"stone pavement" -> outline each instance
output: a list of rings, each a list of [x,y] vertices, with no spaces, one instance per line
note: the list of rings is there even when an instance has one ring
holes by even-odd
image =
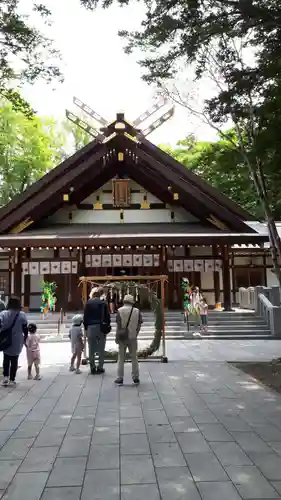
[[[106,364],[107,374],[102,377],[88,375],[88,368],[84,366],[82,376],[69,373],[66,365],[43,366],[43,379],[39,382],[25,380],[25,370],[21,369],[18,376],[19,384],[15,389],[0,388],[0,499],[10,500],[232,500],[281,499],[281,397],[254,382],[252,378],[221,361],[208,361],[201,359],[194,361],[174,361],[165,365],[158,362],[141,363],[141,385],[137,388],[130,385],[130,366],[126,364],[126,386],[119,388],[114,387],[116,364]],[[187,344],[190,353],[205,349],[200,342]],[[220,342],[215,342],[217,352]]]

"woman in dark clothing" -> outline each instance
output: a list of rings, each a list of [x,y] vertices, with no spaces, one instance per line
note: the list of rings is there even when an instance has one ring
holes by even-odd
[[[3,352],[3,373],[4,377],[3,384],[5,386],[16,384],[15,380],[18,367],[18,359],[28,334],[27,325],[27,319],[25,313],[21,311],[21,306],[20,299],[12,295],[9,299],[7,306],[7,310],[0,312],[0,329],[3,330],[7,329],[14,324],[12,331],[12,345]]]
[[[104,373],[104,355],[106,340],[106,335],[110,330],[110,315],[107,302],[100,298],[103,293],[101,288],[96,287],[91,291],[89,299],[85,307],[83,320],[86,331],[86,335],[88,340],[90,369],[92,374],[99,373]],[[96,367],[95,360],[95,354],[98,353],[98,367]]]

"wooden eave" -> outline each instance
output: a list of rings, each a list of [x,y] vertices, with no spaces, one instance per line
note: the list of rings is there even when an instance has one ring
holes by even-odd
[[[103,234],[88,235],[84,234],[78,235],[60,235],[54,231],[49,234],[42,235],[29,235],[28,232],[20,235],[6,236],[0,236],[0,247],[13,249],[15,248],[62,247],[76,246],[89,248],[99,245],[104,246],[139,245],[214,245],[252,244],[252,243],[261,244],[268,240],[264,235],[222,233],[182,234]]]

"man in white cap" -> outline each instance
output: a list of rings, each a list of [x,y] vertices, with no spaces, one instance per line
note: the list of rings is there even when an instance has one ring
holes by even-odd
[[[98,373],[100,374],[104,373],[104,355],[106,340],[106,335],[111,331],[110,320],[110,315],[107,302],[101,300],[101,296],[103,293],[103,289],[99,287],[96,287],[91,290],[90,297],[85,307],[83,320],[88,341],[90,369],[92,374]],[[98,355],[98,365],[96,368],[95,359],[96,352]]]
[[[137,355],[137,339],[142,323],[142,318],[139,309],[134,306],[135,301],[133,295],[126,295],[123,300],[123,306],[118,309],[116,320],[117,325],[116,330],[116,342],[119,346],[118,361],[118,371],[117,378],[115,382],[118,385],[123,385],[124,371],[124,366],[127,348],[128,348],[130,357],[132,362],[132,379],[135,384],[139,384],[139,369]]]

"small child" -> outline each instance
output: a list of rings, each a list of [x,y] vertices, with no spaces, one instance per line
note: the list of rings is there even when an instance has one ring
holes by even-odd
[[[32,379],[32,367],[34,363],[35,369],[36,374],[34,380],[41,380],[40,371],[40,344],[39,346],[40,338],[37,334],[37,325],[31,322],[28,326],[28,335],[25,342],[26,348],[28,368],[28,379]]]
[[[69,337],[71,341],[71,348],[72,354],[69,371],[73,372],[74,370],[77,374],[81,374],[80,367],[82,353],[84,348],[83,337],[82,325],[83,319],[82,315],[75,315],[72,319],[72,325],[69,332]],[[76,364],[76,368],[75,370],[74,363],[77,358]]]
[[[200,317],[201,328],[200,329],[201,331],[206,333],[207,332],[208,318],[208,305],[206,300],[203,296],[199,303]]]

